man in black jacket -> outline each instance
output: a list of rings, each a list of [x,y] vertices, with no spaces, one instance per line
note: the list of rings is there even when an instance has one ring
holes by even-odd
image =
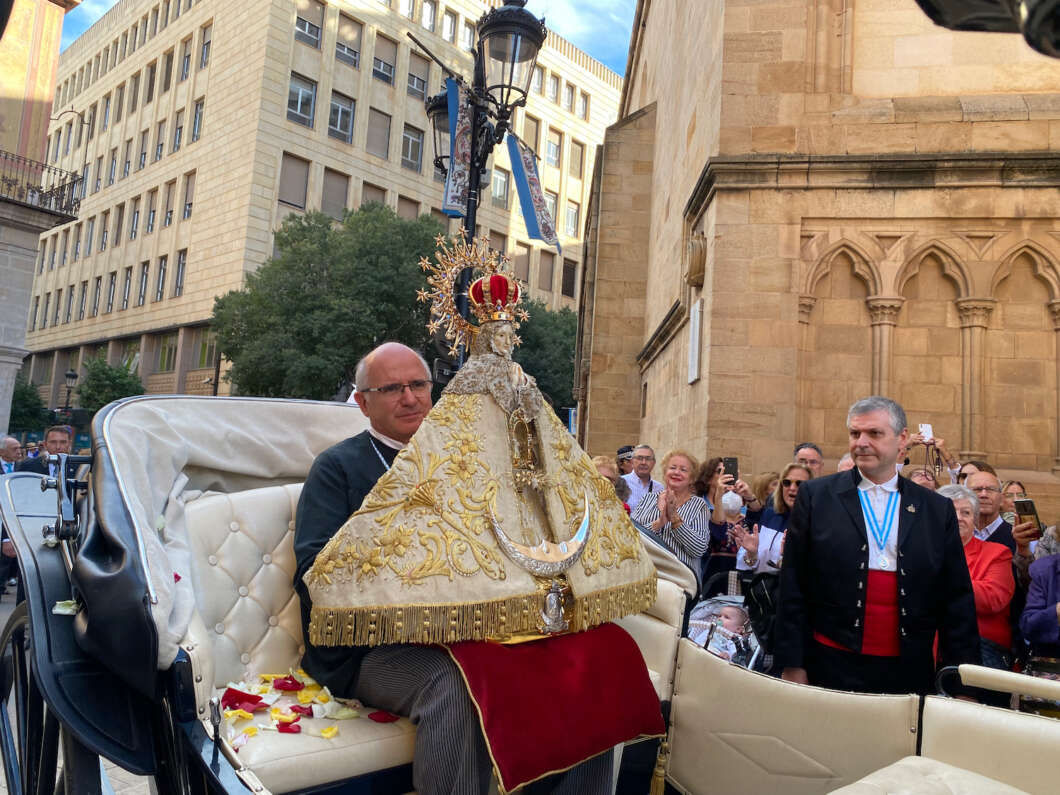
[[[29,472],[46,475],[55,476],[54,465],[48,465],[48,455],[70,454],[72,443],[70,429],[62,424],[47,428],[43,445],[44,451],[37,457],[24,460],[18,467],[19,472]],[[73,474],[72,470],[68,465],[68,474]]]
[[[874,396],[857,401],[848,412],[849,444],[856,468],[807,482],[799,491],[785,542],[778,611],[776,660],[786,680],[836,689],[875,693],[932,692],[935,667],[933,644],[938,633],[940,664],[979,663],[980,657],[974,598],[952,502],[897,475],[897,459],[908,438],[904,409],[889,398]]]

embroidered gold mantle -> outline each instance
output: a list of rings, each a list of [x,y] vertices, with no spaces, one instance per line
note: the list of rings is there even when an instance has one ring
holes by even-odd
[[[313,602],[309,639],[316,645],[375,645],[391,643],[503,639],[537,632],[548,581],[533,576],[505,556],[493,530],[494,520],[513,541],[529,546],[570,540],[589,505],[590,530],[583,554],[564,575],[573,597],[569,627],[575,632],[649,607],[655,602],[655,571],[610,482],[599,475],[591,461],[548,407],[539,402],[533,422],[541,455],[536,497],[517,487],[506,431],[510,417],[491,394],[452,394],[448,389],[357,511],[323,549],[304,578]]]

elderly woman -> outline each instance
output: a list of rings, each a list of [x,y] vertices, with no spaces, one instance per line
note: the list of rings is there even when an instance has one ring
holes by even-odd
[[[746,521],[753,529],[743,528],[736,533],[739,547],[736,563],[737,570],[752,570],[759,572],[779,573],[783,547],[783,540],[800,485],[813,477],[807,465],[791,463],[784,468],[769,504],[758,512],[748,511]]]
[[[979,504],[976,494],[964,485],[945,485],[936,493],[953,501],[957,516],[959,533],[962,542],[973,589],[981,644],[982,662],[984,666],[1011,671],[1012,661],[1011,652],[1012,636],[1009,618],[1010,606],[1015,590],[1012,568],[1012,552],[1003,544],[982,541],[975,537],[976,521],[979,514]]]
[[[699,571],[701,558],[707,550],[709,538],[707,508],[705,500],[693,493],[693,481],[698,471],[698,461],[690,454],[681,450],[672,450],[662,459],[664,489],[660,492],[646,494],[631,513],[633,519],[661,537],[680,559],[694,571]]]

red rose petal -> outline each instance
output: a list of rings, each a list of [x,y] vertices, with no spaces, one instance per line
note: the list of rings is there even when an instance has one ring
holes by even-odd
[[[383,711],[376,711],[369,714],[368,718],[376,722],[383,723],[390,723],[398,720],[399,716]]]
[[[238,705],[238,707],[248,712],[253,713],[265,710],[269,707],[265,702],[261,701],[253,702],[244,702]]]
[[[174,572],[174,581],[175,583],[179,583],[182,578],[181,577],[178,573]]]
[[[247,709],[246,704],[256,704],[262,700],[260,696],[244,692],[234,688],[227,688],[221,698],[221,705],[223,709],[238,708],[243,708],[249,711],[254,711],[251,709]]]
[[[306,685],[289,675],[285,677],[274,679],[272,682],[272,686],[275,690],[293,692],[303,690]]]
[[[308,717],[312,717],[312,708],[307,705],[291,705],[289,708],[291,712]]]
[[[301,732],[301,727],[297,722],[287,723],[281,722],[277,724],[277,729],[279,733],[283,733],[296,734]]]

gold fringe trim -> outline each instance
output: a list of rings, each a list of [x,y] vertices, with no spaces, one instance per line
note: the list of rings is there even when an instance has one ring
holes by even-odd
[[[397,643],[447,644],[468,640],[502,640],[514,636],[538,633],[545,593],[536,592],[485,602],[461,604],[413,604],[383,607],[329,608],[314,606],[311,610],[309,637],[311,643],[318,646],[374,646]],[[642,612],[656,601],[657,578],[653,575],[644,581],[615,587],[575,598],[570,631],[579,631],[632,614]]]

